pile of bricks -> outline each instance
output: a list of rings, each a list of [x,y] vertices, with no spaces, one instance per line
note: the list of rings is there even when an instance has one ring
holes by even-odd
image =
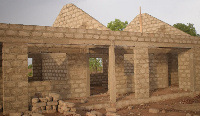
[[[32,112],[43,113],[53,113],[57,112],[58,104],[58,100],[60,100],[60,95],[55,93],[50,93],[48,97],[44,98],[33,98],[32,101]]]
[[[76,110],[75,105],[74,103],[65,102],[62,100],[61,99],[60,95],[55,93],[49,93],[49,96],[45,98],[33,98],[32,101],[32,112],[41,113],[54,113],[58,111],[59,112],[64,114],[65,115],[81,116],[78,114],[76,114]]]
[[[75,105],[74,103],[65,102],[61,100],[59,100],[58,111],[59,112],[64,114],[65,115],[71,115],[76,116],[80,116],[80,114],[76,114],[76,110]]]

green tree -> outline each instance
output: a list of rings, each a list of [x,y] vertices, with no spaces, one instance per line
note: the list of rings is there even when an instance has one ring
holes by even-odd
[[[114,31],[121,31],[125,28],[127,28],[125,27],[129,24],[128,23],[127,21],[123,22],[121,20],[117,19],[114,20],[116,21],[110,21],[112,22],[108,23],[107,27]]]
[[[91,72],[94,73],[101,72],[103,70],[102,59],[103,58],[90,58],[89,61],[89,67]]]
[[[29,66],[28,64],[28,69],[32,69],[32,64],[30,64]]]
[[[197,36],[197,35],[194,25],[195,24],[187,23],[187,25],[181,23],[177,23],[173,25],[175,28],[182,30],[182,31],[187,33],[193,36]]]

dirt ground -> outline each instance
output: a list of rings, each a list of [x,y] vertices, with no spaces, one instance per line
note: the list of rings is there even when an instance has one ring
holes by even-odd
[[[188,116],[186,115],[191,116],[200,116],[200,95],[197,96],[193,98],[188,97],[184,97],[172,100],[168,100],[154,103],[143,104],[137,105],[131,105],[132,109],[128,109],[128,107],[120,108],[122,109],[117,109],[117,114],[119,114],[121,116]],[[88,112],[91,110],[77,110],[76,112],[82,116],[85,116],[86,112]],[[65,116],[59,113],[55,113],[53,114],[45,114],[45,116]],[[159,110],[159,113],[151,113],[150,114],[149,109],[152,108]],[[103,113],[104,116],[105,116],[106,112],[106,110],[104,109],[97,109],[99,110],[94,110]]]
[[[121,116],[200,116],[200,94],[193,98],[189,97],[183,97],[171,100],[162,101],[158,102],[144,104],[134,105],[129,106],[121,108],[122,109],[117,109],[117,114]],[[106,88],[103,88],[101,91],[101,88],[97,87],[92,87],[94,88],[90,91],[93,95],[88,98],[88,102],[83,105],[89,105],[99,103],[105,103],[109,101],[109,96]],[[170,94],[181,92],[184,92],[177,89],[176,88],[178,87],[171,87],[169,88],[161,89],[151,92],[151,96],[155,96],[159,95]],[[75,103],[77,107],[81,106],[80,99],[67,99],[69,100],[64,100],[66,101]],[[78,108],[77,109],[76,113],[81,114],[81,116],[85,116],[85,114],[92,110],[82,110]],[[58,113],[55,113],[51,114],[43,114],[46,116],[65,116],[62,114]],[[118,96],[118,100],[123,99],[128,99],[132,95],[125,96],[121,95],[123,96]],[[106,112],[106,110],[104,109],[98,109],[94,110],[103,113],[103,116],[105,116]],[[149,109],[153,109],[151,108],[158,110],[156,111],[160,111],[157,113],[151,113],[150,114]],[[131,106],[131,110],[130,108]],[[1,112],[0,115],[1,116]]]
[[[120,109],[117,109],[117,114],[119,114],[121,116],[191,116],[189,115],[196,116],[200,116],[200,94],[193,98],[187,97],[183,97],[172,100],[169,100],[157,102],[152,103],[135,105],[124,107]],[[89,98],[88,103],[84,104],[87,105],[88,105],[96,103],[103,103],[109,101],[109,95],[105,92],[107,91],[105,88],[101,89],[100,87],[94,87],[91,89],[91,93],[94,95]],[[160,95],[177,93],[181,92],[185,92],[184,91],[177,89],[179,88],[175,86],[171,86],[171,87],[163,89],[159,89],[151,92],[151,96],[155,96]],[[76,113],[81,114],[81,116],[85,116],[85,114],[92,110],[83,110],[77,109]],[[71,100],[67,100],[65,101],[76,103],[78,107],[79,106],[81,105],[80,100],[81,99],[75,99]],[[64,116],[61,114],[57,113],[55,114],[45,114],[45,116]],[[150,113],[149,110],[151,108],[159,110],[159,112],[157,113]],[[105,116],[106,112],[106,110],[104,109],[98,109],[94,111],[97,111],[103,113],[104,116]],[[118,99],[126,99],[127,97],[118,96]],[[100,94],[98,93],[105,93],[103,94],[97,95],[95,94]],[[127,108],[129,107],[132,107],[132,109]]]

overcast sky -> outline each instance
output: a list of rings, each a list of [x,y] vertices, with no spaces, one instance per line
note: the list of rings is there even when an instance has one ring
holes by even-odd
[[[65,4],[72,3],[74,4],[89,14],[100,22],[106,26],[111,21],[117,18],[123,21],[127,21],[129,22],[134,19],[135,16],[139,14],[139,6],[142,6],[142,13],[147,13],[171,25],[178,23],[193,23],[198,33],[200,33],[200,0],[0,0],[0,23],[22,24],[27,25],[32,25],[51,26],[59,13],[61,9]]]

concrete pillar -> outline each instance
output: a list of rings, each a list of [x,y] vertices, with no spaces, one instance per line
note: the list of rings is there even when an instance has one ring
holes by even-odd
[[[2,58],[3,60],[2,64],[3,72],[3,114],[6,115],[9,113],[22,112],[24,112],[28,110],[28,61],[27,48],[27,44],[19,43],[3,43],[3,48],[2,52],[3,54]]]
[[[87,80],[86,85],[87,83],[86,88],[86,96],[89,97],[90,95],[90,73],[89,64],[89,60],[90,56],[89,58],[89,53],[87,53],[87,59],[86,57],[87,62],[86,60],[87,69],[86,76],[86,82]]]
[[[116,84],[115,69],[115,52],[114,48],[115,48],[113,44],[112,43],[109,47],[109,64],[108,71],[109,85],[110,100],[111,103],[115,103],[116,101]]]
[[[195,82],[195,73],[194,62],[194,58],[193,49],[189,49],[191,50],[186,50],[179,53],[178,56],[178,70],[179,84],[179,88],[180,88],[186,91],[194,91],[195,84],[194,80]]]
[[[134,74],[135,90],[135,98],[148,98],[149,96],[149,61],[148,48],[146,47],[135,47],[134,50]]]

